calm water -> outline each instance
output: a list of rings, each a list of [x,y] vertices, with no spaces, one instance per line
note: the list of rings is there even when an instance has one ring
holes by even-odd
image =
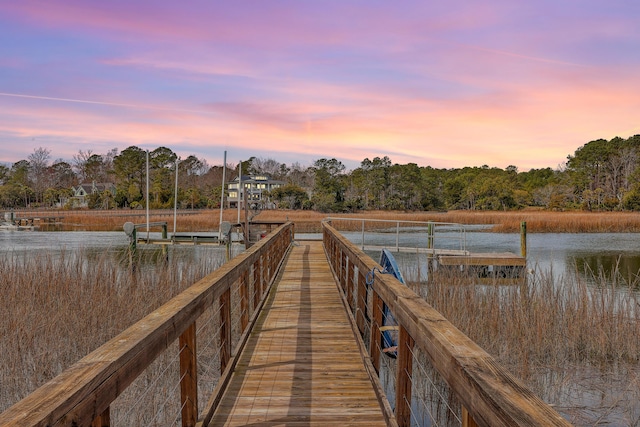
[[[529,266],[544,270],[552,269],[555,275],[565,274],[567,270],[581,274],[585,269],[610,275],[615,266],[628,281],[637,283],[637,278],[640,273],[640,234],[618,233],[604,233],[570,234],[529,234],[527,245]],[[129,242],[128,237],[122,232],[48,232],[0,231],[0,256],[23,255],[30,257],[45,253],[52,253],[82,249],[90,253],[113,253],[116,257],[124,254]],[[466,233],[466,249],[472,252],[507,252],[520,253],[520,234],[493,233],[474,231]],[[618,396],[614,385],[608,385],[603,388],[594,388],[588,380],[586,385],[572,380],[569,385],[576,388],[584,387],[584,391],[578,396],[563,399],[568,407],[574,403],[578,407],[602,406],[599,400],[584,394],[593,390],[600,392],[607,389],[603,396]],[[181,246],[171,248],[171,253],[179,253],[196,259],[224,251],[224,247],[212,246]],[[628,415],[628,409],[621,410],[622,405],[611,410],[601,421],[603,425],[628,425],[621,421]],[[380,235],[367,237],[376,240],[375,244],[395,246],[396,238],[395,233],[380,233]],[[414,233],[409,232],[402,235],[403,243],[407,240],[423,238]],[[360,243],[361,233],[345,233],[356,244]],[[589,371],[585,378],[598,378],[597,372]],[[299,239],[312,237],[318,239],[321,235],[298,235]],[[241,251],[243,247],[235,244],[234,253]],[[371,253],[376,261],[379,255]],[[633,411],[638,411],[637,406],[632,405]],[[151,233],[152,237],[161,237],[157,234]]]
[[[625,281],[632,283],[637,282],[640,269],[640,234],[624,233],[548,233],[543,234],[528,234],[527,239],[527,260],[530,267],[536,266],[543,271],[551,269],[557,274],[565,274],[567,270],[590,277],[589,271],[597,274],[601,272],[607,277],[611,276],[612,271],[618,270]],[[477,233],[467,233],[467,248],[473,252],[507,251],[520,254],[520,234],[488,233]]]
[[[530,233],[527,237],[527,260],[529,268],[535,268],[541,272],[551,271],[555,277],[576,273],[590,280],[601,271],[607,277],[611,277],[611,272],[617,269],[625,282],[638,284],[640,271],[640,234],[626,233],[548,233],[536,234]],[[456,232],[436,234],[436,248],[460,249],[460,240],[465,240],[467,250],[471,252],[509,252],[520,254],[520,235],[516,233],[499,233],[478,231],[466,231],[464,239]],[[395,232],[368,234],[364,238],[367,245],[385,245],[389,247],[395,246],[398,239],[399,246],[416,247],[426,247],[426,233],[418,230],[414,233],[401,233],[397,238]],[[358,232],[345,232],[345,236],[357,245],[361,244],[363,236]],[[379,254],[373,252],[369,254],[377,261]],[[396,257],[400,263],[404,255],[399,253]]]
[[[110,254],[117,258],[125,255],[129,245],[129,239],[124,232],[89,232],[85,231],[63,232],[15,231],[0,230],[0,255],[22,256],[26,254],[38,256],[46,253],[52,255],[66,251],[72,251],[80,249],[91,256],[104,253]],[[221,246],[198,245],[194,246],[188,245],[170,246],[170,254],[179,254],[181,259],[199,260],[203,257],[218,256],[224,256],[225,248]],[[160,252],[159,246],[153,245],[145,246],[139,245],[140,251],[153,252]],[[244,246],[234,244],[232,251],[233,256],[244,250]],[[161,233],[150,233],[150,238],[161,238]],[[139,236],[143,236],[142,232]]]
[[[601,271],[608,277],[616,267],[625,281],[632,282],[637,281],[640,273],[640,234],[626,233],[555,233],[535,234],[529,233],[527,243],[527,258],[529,267],[537,266],[541,271],[551,270],[557,275],[565,274],[568,269],[582,274],[587,270],[597,273]],[[66,250],[81,248],[89,250],[121,252],[128,246],[128,237],[122,232],[45,232],[11,231],[2,230],[0,234],[0,253],[15,253]],[[466,248],[472,252],[507,252],[520,253],[520,234],[495,233],[472,231],[465,234]],[[394,246],[397,239],[394,232],[366,235],[367,243]],[[412,245],[416,239],[424,239],[423,233],[402,233],[400,244]],[[359,233],[344,233],[348,238],[358,244],[363,236]],[[196,246],[196,253],[215,251],[221,248]],[[455,247],[460,240],[456,237],[441,245]],[[299,237],[320,237],[320,235],[300,235]],[[184,249],[193,247],[183,245]],[[152,237],[160,234],[151,233]],[[377,260],[376,255],[371,255]]]

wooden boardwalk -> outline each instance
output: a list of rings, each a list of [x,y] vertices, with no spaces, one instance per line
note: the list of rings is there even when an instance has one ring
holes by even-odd
[[[381,407],[364,364],[337,287],[324,253],[322,242],[302,242],[295,246],[285,264],[283,273],[275,284],[242,353],[223,397],[210,425],[340,425],[382,426],[386,424]]]

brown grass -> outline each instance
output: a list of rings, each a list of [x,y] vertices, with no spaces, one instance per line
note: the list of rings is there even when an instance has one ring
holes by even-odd
[[[526,221],[528,232],[536,233],[555,232],[640,232],[640,215],[632,212],[586,212],[582,211],[556,212],[530,210],[506,212],[492,211],[409,212],[391,211],[369,211],[352,214],[329,214],[312,211],[268,210],[259,213],[254,219],[265,221],[281,221],[292,220],[296,225],[296,230],[300,232],[321,232],[320,222],[327,217],[367,218],[389,220],[448,222],[466,224],[481,224],[494,225],[491,231],[502,232],[519,232],[521,222]],[[119,210],[115,211],[61,211],[47,212],[46,215],[62,216],[63,229],[72,230],[120,231],[125,222],[144,223],[147,219],[144,211]],[[176,231],[217,231],[219,222],[219,210],[180,210],[176,220]],[[150,215],[150,222],[167,221],[171,233],[174,219],[173,210],[153,210]],[[237,209],[226,209],[222,220],[237,223]],[[17,212],[16,216],[45,215],[45,213]],[[240,219],[244,222],[244,211]]]
[[[412,283],[426,300],[469,337],[517,376],[524,380],[536,394],[571,416],[572,422],[578,425],[595,425],[599,419],[636,420],[614,425],[633,425],[640,420],[640,390],[637,386],[640,380],[640,306],[637,293],[630,289],[620,289],[604,282],[598,287],[591,286],[576,276],[554,279],[550,273],[537,272],[526,286],[469,286],[468,278],[457,273],[441,274],[427,285]],[[590,400],[593,393],[599,396],[597,402]],[[586,405],[590,411],[580,411]]]
[[[67,252],[59,255],[11,255],[0,258],[0,310],[3,314],[3,320],[0,324],[0,352],[2,359],[0,370],[0,412],[19,400],[87,354],[214,269],[224,261],[223,257],[196,264],[173,256],[167,265],[149,266],[142,263],[135,273],[121,264],[119,254],[110,253],[98,255],[80,252]]]

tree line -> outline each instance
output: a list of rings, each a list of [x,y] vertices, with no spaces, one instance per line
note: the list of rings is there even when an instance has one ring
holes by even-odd
[[[288,165],[273,159],[252,157],[242,162],[242,175],[266,175],[283,183],[266,196],[279,208],[294,209],[312,209],[325,212],[352,212],[360,210],[514,210],[531,207],[553,210],[640,210],[640,134],[626,139],[617,137],[611,140],[598,139],[581,146],[558,168],[532,169],[523,173],[514,165],[504,169],[488,166],[441,169],[409,163],[401,164],[393,163],[387,156],[364,159],[356,169],[348,171],[342,162],[334,158],[321,158],[306,167],[296,163]],[[80,150],[69,163],[61,159],[51,161],[51,150],[42,147],[35,149],[27,158],[10,165],[0,165],[0,204],[3,208],[72,207],[72,188],[82,183],[113,183],[115,188],[89,195],[88,208],[137,208],[145,206],[147,187],[147,151],[132,145],[121,152],[115,149],[103,154]],[[174,206],[176,170],[178,177],[178,205],[182,208],[217,208],[220,204],[224,166],[211,166],[193,154],[182,160],[169,148],[159,147],[149,153],[149,208],[168,208]],[[234,179],[239,173],[237,165],[227,164],[226,182]]]

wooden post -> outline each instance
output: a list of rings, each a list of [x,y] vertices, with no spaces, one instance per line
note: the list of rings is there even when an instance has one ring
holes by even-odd
[[[353,313],[355,305],[353,299],[355,292],[355,288],[357,281],[355,274],[355,268],[353,262],[349,260],[347,268],[347,300],[350,308]]]
[[[344,295],[346,296],[347,290],[347,284],[346,280],[347,276],[347,262],[348,264],[347,257],[346,252],[345,252],[341,250],[340,255],[340,276],[339,281],[341,286],[343,290]]]
[[[135,260],[137,253],[137,231],[134,227],[133,229],[130,236],[129,255],[130,266],[132,270],[135,270],[136,265]]]
[[[219,297],[220,323],[220,372],[222,373],[225,369],[231,357],[231,332],[232,328],[231,321],[231,311],[230,307],[231,299],[231,293],[229,288]]]
[[[465,407],[462,407],[462,427],[478,427],[478,425],[475,421],[471,416],[468,411]]]
[[[427,227],[427,245],[428,249],[427,254],[427,280],[430,280],[433,267],[432,263],[435,258],[434,241],[434,225],[432,222],[428,222]],[[418,269],[419,271],[419,264]]]
[[[91,427],[110,427],[110,409],[108,406],[107,408],[104,412],[94,419],[92,423],[91,422]]]
[[[162,254],[165,261],[168,262],[169,258],[168,257],[168,245],[162,244],[164,245],[161,245]],[[168,230],[167,223],[162,224],[162,239],[167,241],[168,237]]]
[[[521,256],[526,258],[527,254],[527,232],[526,221],[522,221],[521,224],[520,231],[521,229]]]
[[[357,277],[356,316],[356,323],[361,334],[363,334],[365,330],[365,325],[367,318],[367,299],[366,278],[365,274],[358,269],[357,273]]]
[[[399,327],[397,364],[396,379],[396,400],[395,413],[397,422],[399,427],[411,426],[411,399],[412,377],[412,369],[414,341],[405,328],[401,324]]]
[[[253,305],[252,310],[255,310],[258,305],[261,298],[261,293],[259,279],[259,259],[253,265],[252,269],[253,271]]]
[[[179,343],[180,353],[179,357],[180,363],[180,379],[182,418],[182,427],[195,427],[198,415],[197,378],[197,363],[196,340],[196,325],[194,321],[179,338]]]
[[[249,316],[248,291],[248,271],[245,270],[242,274],[241,272],[239,287],[240,285],[240,303],[241,311],[240,315],[241,325],[241,331],[244,332],[248,324]]]
[[[274,275],[274,261],[275,257],[274,248],[272,244],[271,246],[267,247],[267,260],[268,268],[268,277],[267,284],[270,283]]]
[[[370,330],[371,332],[369,346],[369,353],[371,357],[371,361],[375,370],[379,375],[380,367],[380,357],[381,353],[380,344],[381,337],[380,326],[382,325],[383,317],[383,301],[374,289],[372,292],[373,296],[372,307],[373,311]]]
[[[261,254],[259,258],[259,271],[260,295],[262,296],[264,291],[265,285],[265,269],[266,271],[265,264],[265,258],[263,254]]]

